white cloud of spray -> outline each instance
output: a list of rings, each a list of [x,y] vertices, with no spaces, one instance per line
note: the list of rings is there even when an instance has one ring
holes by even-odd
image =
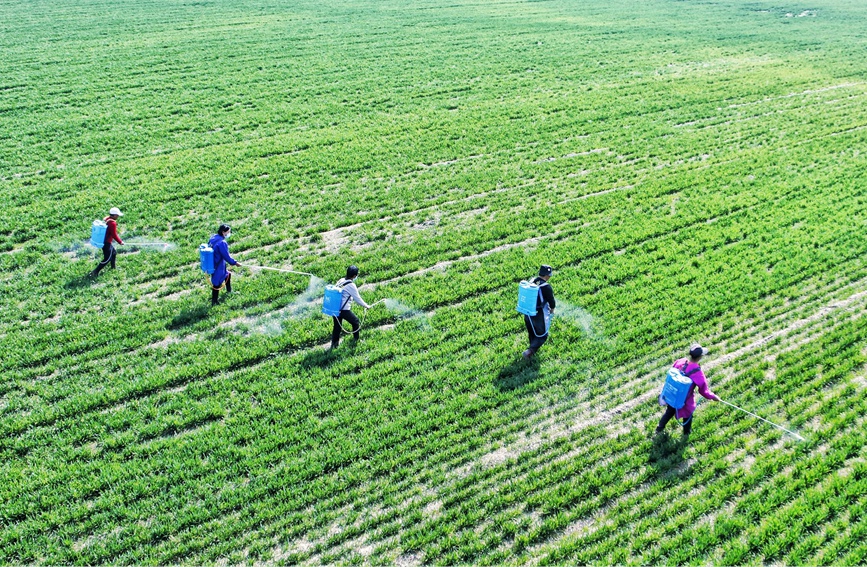
[[[283,332],[283,324],[287,319],[300,320],[308,320],[319,316],[321,312],[322,300],[326,282],[320,278],[313,276],[306,290],[300,294],[289,304],[278,310],[256,316],[246,317],[238,325],[243,328],[245,334],[262,334],[272,336],[277,335]],[[410,320],[416,323],[420,328],[428,328],[430,324],[428,316],[426,312],[411,307],[393,298],[385,298],[382,303],[384,308],[395,315],[398,320]]]
[[[173,243],[140,237],[134,237],[124,240],[125,245],[121,246],[116,243],[114,244],[116,249],[119,254],[134,252],[138,251],[147,252],[165,253],[177,249],[177,245]],[[62,242],[54,243],[49,245],[51,249],[59,253],[66,254],[75,258],[94,256],[101,257],[102,253],[102,249],[91,245],[89,241],[82,241],[70,239]]]
[[[288,305],[278,310],[257,316],[247,317],[243,320],[242,324],[246,329],[247,334],[262,334],[270,336],[278,335],[283,332],[283,322],[288,318],[297,319],[309,319],[320,313],[322,296],[325,288],[325,281],[313,275],[306,290],[300,294]]]
[[[140,250],[144,252],[151,252],[164,253],[177,249],[177,245],[173,243],[153,239],[149,239],[145,237],[135,237],[124,240],[126,250]]]
[[[582,330],[589,338],[596,339],[602,338],[601,334],[598,328],[598,324],[590,313],[581,308],[558,299],[556,307],[554,311],[554,319],[576,326]]]
[[[325,280],[311,275],[310,281],[306,290],[296,297],[296,299],[284,309],[289,316],[300,318],[307,318],[321,310],[321,302],[326,284]]]
[[[429,327],[429,321],[426,313],[425,312],[408,306],[393,298],[386,298],[384,301],[385,308],[396,315],[399,320],[406,320],[410,319],[414,321],[421,327]]]
[[[67,255],[74,258],[82,258],[91,256],[97,251],[101,257],[101,249],[98,249],[90,245],[88,240],[84,242],[72,239],[70,239],[62,242],[49,244],[49,247],[55,252]]]

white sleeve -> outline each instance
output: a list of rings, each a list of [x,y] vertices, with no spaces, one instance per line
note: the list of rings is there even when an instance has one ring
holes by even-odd
[[[353,300],[360,305],[365,308],[371,307],[362,299],[354,282],[349,282],[344,286],[344,290],[348,293]]]

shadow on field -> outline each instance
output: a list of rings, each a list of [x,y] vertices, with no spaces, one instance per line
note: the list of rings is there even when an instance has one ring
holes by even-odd
[[[79,289],[91,286],[97,282],[97,278],[92,278],[86,275],[72,277],[63,285],[64,289],[72,290]]]
[[[327,349],[315,348],[309,351],[300,361],[301,368],[309,369],[315,367],[326,368],[339,359],[340,353],[355,349],[345,347],[347,345],[342,345],[336,349]]]
[[[494,381],[495,386],[502,391],[513,390],[533,381],[538,376],[540,364],[537,358],[524,359],[522,358],[505,367],[500,371],[497,377]]]
[[[683,455],[688,443],[688,438],[679,434],[675,440],[666,432],[654,436],[648,459],[648,464],[654,471],[657,476],[674,476],[683,479],[688,477],[691,472],[688,461],[685,460]]]
[[[170,330],[176,330],[199,322],[207,318],[211,309],[206,306],[201,306],[193,309],[185,309],[179,312],[166,327]]]

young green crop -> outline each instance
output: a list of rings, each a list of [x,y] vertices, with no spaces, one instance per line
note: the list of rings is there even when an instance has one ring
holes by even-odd
[[[162,3],[117,1],[3,5],[0,158],[0,347],[5,365],[0,397],[0,559],[7,563],[531,563],[863,563],[866,501],[863,463],[865,255],[863,186],[865,180],[863,2],[835,0],[816,6],[720,3],[537,2],[506,4],[422,2]],[[212,310],[195,250],[223,221],[233,225],[232,252],[242,263],[305,271],[332,282],[355,262],[365,300],[393,299],[419,314],[412,318],[377,308],[367,314],[360,344],[325,353],[331,322],[317,311],[294,309],[307,279],[240,269],[232,297]],[[704,366],[717,394],[804,435],[803,444],[720,404],[701,404],[689,443],[649,437],[661,410],[655,401],[664,368],[695,339],[712,347]],[[543,263],[553,264],[557,301],[587,313],[583,324],[555,317],[551,339],[531,365],[517,359],[526,342],[514,289]],[[118,269],[86,281],[98,254],[84,245],[91,222],[113,205],[122,208],[121,236],[177,243],[179,249],[153,254],[119,246]]]

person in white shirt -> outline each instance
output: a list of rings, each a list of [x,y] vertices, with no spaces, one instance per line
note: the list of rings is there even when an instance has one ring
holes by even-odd
[[[353,339],[358,340],[360,333],[360,323],[358,318],[351,310],[351,304],[354,301],[366,309],[370,307],[361,297],[354,281],[360,272],[356,266],[352,265],[347,268],[346,277],[339,280],[336,285],[342,288],[340,315],[334,318],[334,323],[332,335],[331,348],[336,348],[339,344],[342,331],[342,321],[345,320],[351,323]]]

